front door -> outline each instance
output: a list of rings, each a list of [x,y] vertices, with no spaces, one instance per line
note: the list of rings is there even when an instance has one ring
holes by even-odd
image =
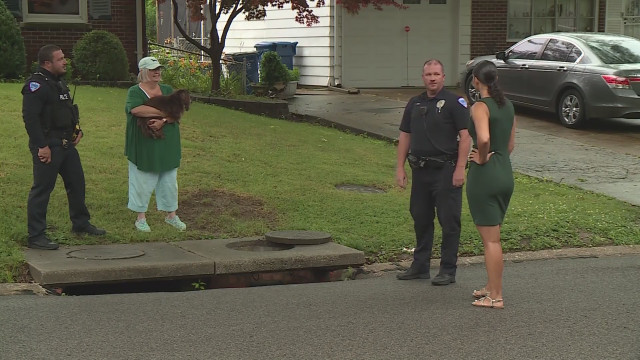
[[[606,5],[605,28],[605,32],[617,34],[622,34],[640,39],[640,0],[607,0]]]
[[[640,1],[636,0],[624,0],[623,17],[624,35],[640,38]]]

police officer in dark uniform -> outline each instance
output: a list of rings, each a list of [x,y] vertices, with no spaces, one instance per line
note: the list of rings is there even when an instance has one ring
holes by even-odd
[[[66,72],[66,60],[60,47],[53,45],[46,45],[38,51],[39,69],[27,79],[22,91],[23,97],[23,118],[29,138],[29,147],[32,154],[34,180],[28,199],[28,247],[38,249],[55,250],[59,245],[49,240],[45,233],[47,208],[51,193],[54,188],[58,174],[62,176],[68,199],[70,216],[72,224],[72,232],[94,235],[104,235],[106,231],[95,227],[89,222],[90,216],[85,204],[85,184],[84,175],[79,155],[75,147],[83,136],[79,126],[79,120],[77,108],[73,103],[67,86],[61,78]]]
[[[412,170],[410,210],[414,223],[417,244],[414,253],[414,259],[409,269],[397,275],[397,279],[430,279],[430,263],[434,234],[434,218],[436,214],[442,229],[441,259],[439,272],[432,280],[433,285],[447,285],[455,282],[457,257],[461,226],[460,221],[462,201],[462,188],[465,177],[465,168],[471,144],[471,139],[467,129],[470,118],[466,102],[463,98],[444,89],[444,71],[442,63],[438,60],[432,59],[424,63],[422,78],[426,88],[425,92],[411,99],[407,104],[400,127],[397,161],[396,183],[404,189],[408,183],[404,166],[407,159]]]

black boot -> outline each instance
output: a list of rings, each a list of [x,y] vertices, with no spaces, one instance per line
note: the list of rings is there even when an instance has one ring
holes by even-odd
[[[81,229],[72,228],[72,232],[73,232],[77,234],[85,234],[98,236],[99,235],[105,235],[107,230],[96,228],[94,225],[90,224],[85,227]]]
[[[55,250],[59,248],[59,244],[52,242],[49,238],[44,235],[43,235],[36,238],[30,238],[28,241],[28,247],[33,249],[48,250]]]
[[[443,273],[440,273],[436,275],[432,281],[432,284],[437,286],[442,285],[446,285],[451,284],[456,282],[455,277],[455,275]]]
[[[412,267],[410,267],[410,268],[403,272],[399,274],[396,275],[397,279],[402,280],[423,279],[429,279],[430,277],[429,271],[421,271],[416,268]]]

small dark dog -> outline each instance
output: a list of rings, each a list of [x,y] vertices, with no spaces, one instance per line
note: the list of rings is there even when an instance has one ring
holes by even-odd
[[[178,122],[185,111],[188,111],[191,103],[189,92],[186,90],[178,90],[169,95],[157,96],[149,99],[143,104],[145,105],[153,107],[161,111],[167,115],[166,118],[168,123]],[[150,128],[148,122],[152,119],[158,119],[156,118],[138,118],[137,123],[141,130],[143,135],[155,139],[164,138],[164,136],[162,128],[156,131]]]

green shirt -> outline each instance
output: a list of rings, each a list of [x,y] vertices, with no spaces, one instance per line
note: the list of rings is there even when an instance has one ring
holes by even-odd
[[[165,137],[161,139],[154,139],[144,136],[137,124],[137,118],[130,113],[132,109],[144,104],[148,99],[147,95],[137,84],[129,88],[126,101],[125,110],[127,117],[125,147],[125,156],[142,171],[147,172],[165,172],[179,167],[181,158],[181,148],[179,123],[165,123],[162,129]],[[170,95],[173,91],[170,85],[160,84],[162,95]]]

